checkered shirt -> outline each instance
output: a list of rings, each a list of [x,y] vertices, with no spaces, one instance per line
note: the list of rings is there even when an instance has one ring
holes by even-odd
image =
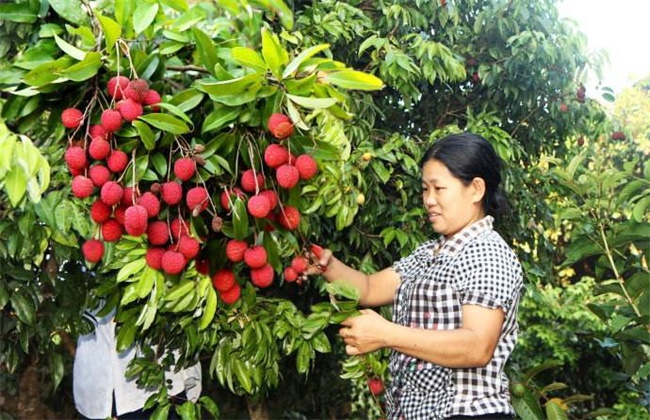
[[[391,384],[385,393],[389,419],[441,419],[456,415],[483,415],[492,413],[515,414],[510,402],[508,380],[504,372],[504,366],[515,345],[518,330],[516,316],[522,285],[522,269],[517,257],[500,235],[492,229],[493,217],[487,216],[448,239],[441,238],[423,243],[410,255],[397,261],[392,268],[401,276],[393,307],[393,322],[414,328],[437,330],[452,330],[462,326],[462,305],[478,305],[489,309],[502,308],[505,313],[505,320],[493,357],[485,367],[471,368],[448,368],[393,351],[390,357]]]

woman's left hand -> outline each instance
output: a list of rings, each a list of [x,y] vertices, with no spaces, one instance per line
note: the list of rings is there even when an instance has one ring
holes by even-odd
[[[342,322],[343,328],[340,329],[339,333],[346,344],[346,351],[348,355],[356,355],[371,352],[380,348],[385,347],[385,337],[387,326],[390,322],[374,311],[369,309],[362,309],[359,315],[351,317]]]

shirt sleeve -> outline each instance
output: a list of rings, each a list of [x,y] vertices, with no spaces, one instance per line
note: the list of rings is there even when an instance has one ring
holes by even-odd
[[[502,308],[505,312],[509,311],[520,289],[522,276],[521,267],[516,257],[504,241],[478,241],[468,245],[466,249],[461,253],[457,267],[458,285],[458,290],[462,304],[470,304],[482,306],[491,309]]]

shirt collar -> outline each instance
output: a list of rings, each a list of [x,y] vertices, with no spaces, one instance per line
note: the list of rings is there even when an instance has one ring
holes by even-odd
[[[453,256],[459,252],[465,245],[469,243],[480,234],[488,230],[493,230],[493,217],[488,215],[463,229],[451,237],[447,238],[441,237],[433,243],[434,255],[436,254],[436,249],[438,250],[438,254]]]

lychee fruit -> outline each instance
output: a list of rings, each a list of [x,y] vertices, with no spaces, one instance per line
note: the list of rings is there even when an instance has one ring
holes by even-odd
[[[225,292],[229,290],[234,287],[236,283],[236,279],[234,274],[231,270],[227,269],[221,269],[216,272],[212,278],[213,287],[220,292]]]
[[[181,202],[182,198],[182,186],[178,183],[174,181],[168,181],[170,182],[163,183],[161,189],[161,197],[164,202],[169,205],[175,205]]]
[[[134,196],[134,191],[133,187],[125,187],[123,190],[123,194],[121,202],[121,204],[127,207],[133,205],[134,203],[134,199],[137,199],[137,195],[135,198]]]
[[[298,277],[298,273],[291,267],[286,267],[284,270],[284,275],[285,281],[290,283],[296,281]]]
[[[247,249],[244,253],[244,262],[251,268],[259,268],[267,263],[267,253],[264,247],[260,245],[256,245]]]
[[[194,187],[189,190],[186,195],[186,203],[188,207],[191,211],[195,211],[195,209],[198,209],[198,212],[202,212],[204,210],[208,207],[208,195],[207,190],[203,187]]]
[[[278,197],[274,190],[264,190],[259,193],[259,195],[264,196],[268,199],[270,205],[270,209],[273,210],[275,209],[278,203]]]
[[[383,381],[379,378],[375,377],[371,378],[369,378],[367,382],[370,391],[373,395],[377,396],[383,393],[384,391],[384,385]]]
[[[102,201],[98,198],[92,205],[90,209],[90,214],[91,218],[95,223],[100,224],[106,221],[110,216],[112,212],[112,209]]]
[[[105,242],[115,242],[119,240],[122,236],[123,232],[122,225],[114,218],[110,218],[101,225],[102,236]]]
[[[135,79],[130,81],[128,85],[124,90],[124,97],[135,101],[142,104],[149,90],[149,83],[142,79]]]
[[[155,217],[159,214],[160,210],[160,200],[150,191],[146,192],[136,199],[136,203],[142,206],[146,209],[148,217],[151,218]]]
[[[101,187],[100,196],[102,201],[108,205],[112,206],[120,202],[123,196],[124,191],[121,185],[114,181],[108,181]]]
[[[243,172],[241,178],[241,186],[244,191],[250,192],[254,192],[259,189],[263,189],[265,180],[263,175],[259,172],[255,172],[252,168]]]
[[[125,214],[124,225],[125,229],[129,235],[134,236],[139,236],[143,234],[147,231],[148,221],[148,216],[147,211],[145,207],[137,204],[134,204],[126,209]]]
[[[568,105],[565,103],[561,103],[559,106],[559,111],[562,112],[567,112],[568,110]]]
[[[94,159],[98,160],[102,160],[106,158],[110,154],[111,150],[110,143],[106,140],[100,137],[95,137],[90,143],[88,150],[88,154]]]
[[[165,245],[169,240],[169,227],[166,222],[161,220],[157,220],[150,223],[148,225],[146,232],[149,243],[153,245]]]
[[[162,256],[161,264],[163,271],[169,274],[174,275],[178,274],[183,271],[187,263],[185,256],[180,252],[171,250],[167,250]]]
[[[256,218],[263,218],[267,216],[271,209],[270,203],[267,197],[263,195],[259,194],[250,198],[247,203],[247,207],[249,214]]]
[[[107,109],[102,112],[101,117],[101,124],[104,129],[109,133],[113,133],[119,130],[121,127],[123,119],[119,111],[112,109]]]
[[[90,239],[85,242],[82,246],[82,252],[86,260],[91,263],[95,263],[101,260],[103,256],[104,252],[104,244],[100,240],[94,239]]]
[[[120,224],[120,225],[124,226],[125,217],[125,213],[126,209],[130,206],[123,205],[125,204],[121,204],[119,205],[113,209],[113,216]]]
[[[293,135],[294,127],[289,117],[283,114],[277,113],[273,113],[269,118],[267,124],[269,130],[272,135],[279,140],[282,140]]]
[[[209,265],[209,261],[206,259],[198,259],[198,257],[195,261],[195,267],[198,273],[205,275],[209,275],[209,269],[210,269]]]
[[[88,175],[92,181],[94,185],[98,187],[102,187],[105,183],[109,181],[111,176],[109,169],[102,165],[94,165],[89,168]]]
[[[178,246],[178,250],[184,255],[187,260],[190,260],[197,256],[200,250],[200,243],[195,239],[187,235],[181,235]]]
[[[176,177],[182,181],[188,181],[193,177],[196,170],[196,164],[194,160],[188,157],[184,157],[176,160],[173,167],[173,171]]]
[[[185,222],[179,218],[175,218],[177,219],[172,220],[170,224],[170,230],[173,240],[175,241],[179,240],[180,237],[184,235],[188,235],[188,228]]]
[[[311,178],[316,174],[318,169],[317,164],[314,158],[308,155],[304,154],[299,156],[298,156],[295,162],[295,166],[298,170],[300,179],[307,180]]]
[[[275,273],[271,265],[267,263],[260,268],[252,269],[250,274],[251,276],[251,282],[256,286],[261,288],[265,288],[271,285],[273,281]]]
[[[286,189],[290,189],[294,187],[298,183],[300,176],[298,169],[294,165],[284,164],[277,169],[276,176],[277,181],[279,186]]]
[[[78,175],[73,179],[71,187],[74,196],[78,198],[85,198],[90,196],[93,194],[95,186],[92,180],[82,175]]]
[[[234,263],[239,262],[243,260],[245,251],[248,249],[248,245],[245,241],[241,240],[232,239],[227,242],[225,251],[227,259]]]
[[[226,291],[220,293],[221,300],[227,305],[231,305],[235,303],[239,300],[241,293],[241,288],[237,282],[233,287]]]
[[[611,136],[612,140],[625,140],[626,138],[625,134],[621,131],[614,131]]]
[[[108,80],[107,87],[107,92],[110,97],[116,100],[119,100],[123,98],[123,94],[124,90],[128,87],[130,81],[127,77],[123,76],[115,76]]]
[[[152,247],[147,250],[145,257],[147,264],[152,268],[159,271],[162,267],[162,257],[167,250],[161,247]]]
[[[145,96],[143,100],[142,104],[146,106],[151,106],[151,110],[155,112],[159,112],[160,108],[159,106],[154,106],[161,102],[161,96],[156,90],[150,89]]]
[[[229,211],[230,209],[230,202],[234,202],[237,198],[243,199],[245,196],[244,192],[240,188],[236,187],[230,189],[225,189],[222,193],[220,197],[220,201],[221,205],[224,210]]]
[[[289,230],[296,230],[300,223],[300,214],[299,210],[295,207],[291,206],[284,206],[282,210],[278,216],[280,224],[285,228]]]
[[[78,146],[72,146],[67,149],[64,155],[64,159],[67,165],[70,169],[74,169],[81,170],[85,169],[88,163],[85,150]]]
[[[288,162],[289,157],[289,153],[287,149],[283,146],[278,144],[271,144],[265,149],[264,156],[264,160],[267,166],[275,169]]]
[[[89,128],[89,135],[91,139],[96,137],[100,137],[106,139],[107,139],[108,134],[104,127],[102,125],[98,124],[91,124]]]
[[[66,128],[73,129],[78,128],[83,122],[83,112],[76,108],[67,108],[62,112],[61,116],[61,120],[63,124]]]
[[[292,259],[291,266],[298,274],[300,274],[306,271],[309,265],[308,261],[305,257],[301,256],[297,256]]]
[[[125,169],[128,164],[128,159],[129,161],[128,155],[124,152],[120,150],[113,150],[108,157],[107,161],[107,165],[110,171],[114,173],[121,173]]]
[[[135,120],[143,114],[143,108],[141,104],[137,102],[132,99],[127,99],[120,101],[116,104],[116,108],[120,113],[123,119],[130,122]]]

